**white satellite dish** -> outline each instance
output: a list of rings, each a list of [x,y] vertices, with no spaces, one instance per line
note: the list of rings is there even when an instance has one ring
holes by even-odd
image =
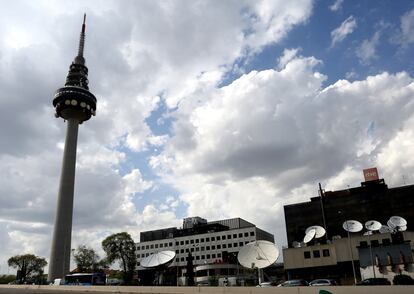
[[[354,233],[361,231],[363,229],[363,225],[358,221],[354,220],[348,220],[343,223],[343,229],[349,232]]]
[[[401,231],[406,231],[407,230],[407,226],[406,225],[404,226],[398,227],[398,230]]]
[[[307,234],[310,230],[314,229],[315,231],[315,238],[320,238],[324,236],[326,232],[326,231],[323,227],[316,225],[309,227],[306,229],[305,234]]]
[[[392,221],[388,220],[387,222],[387,226],[392,229],[395,229],[395,225],[390,222]]]
[[[400,227],[405,226],[407,225],[407,221],[403,218],[399,216],[392,216],[389,220],[390,223],[395,227]]]
[[[279,251],[274,243],[267,241],[261,240],[257,240],[259,241],[254,241],[247,244],[242,247],[238,254],[238,260],[241,265],[247,268],[263,268],[267,267],[271,265],[276,261],[279,256]]]
[[[375,231],[380,230],[381,226],[382,227],[381,223],[375,220],[370,220],[365,223],[365,228],[370,231]]]
[[[152,267],[156,267],[167,263],[173,260],[175,256],[176,255],[174,251],[160,251],[160,252],[152,254],[145,258],[141,260],[140,265],[143,267],[149,268]]]
[[[314,238],[316,234],[316,230],[313,228],[314,229],[310,229],[306,234],[303,240],[304,243],[308,243]]]
[[[393,233],[393,229],[388,226],[382,225],[380,229],[379,230],[380,233],[382,234],[389,233]]]

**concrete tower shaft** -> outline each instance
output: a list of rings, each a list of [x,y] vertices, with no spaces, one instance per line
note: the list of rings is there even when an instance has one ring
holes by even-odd
[[[82,26],[79,44],[78,54],[70,66],[69,72],[66,81],[65,86],[57,90],[53,100],[53,105],[56,111],[56,117],[60,117],[67,121],[67,128],[58,196],[55,222],[54,226],[49,267],[48,280],[52,281],[57,278],[63,278],[69,272],[71,249],[71,240],[75,178],[76,156],[78,132],[79,124],[89,119],[96,111],[96,97],[89,91],[87,76],[88,72],[83,55],[85,36],[85,26],[86,14]]]

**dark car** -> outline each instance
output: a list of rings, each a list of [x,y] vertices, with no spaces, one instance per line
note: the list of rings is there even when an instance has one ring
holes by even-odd
[[[293,280],[289,280],[282,283],[277,286],[279,287],[291,287],[304,286],[308,286],[308,282],[302,279],[297,279]]]
[[[369,279],[365,279],[358,283],[357,285],[391,285],[391,283],[388,279],[384,278],[367,278]]]
[[[309,283],[309,286],[336,286],[337,284],[335,280],[331,279],[315,279]]]

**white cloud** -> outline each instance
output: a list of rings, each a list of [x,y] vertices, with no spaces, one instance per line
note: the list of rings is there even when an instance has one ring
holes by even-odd
[[[406,73],[391,74],[385,73],[352,82],[341,80],[324,88],[321,86],[326,77],[314,69],[320,63],[313,57],[292,57],[282,70],[253,71],[241,77],[228,86],[218,89],[210,89],[200,95],[211,98],[198,106],[190,101],[177,112],[173,135],[163,153],[153,158],[152,163],[160,169],[160,174],[181,192],[180,200],[187,204],[190,216],[202,214],[210,218],[241,216],[275,233],[277,242],[284,243],[282,205],[296,201],[305,200],[317,194],[317,182],[321,181],[327,190],[357,186],[363,179],[361,169],[377,165],[381,173],[387,176],[396,166],[389,167],[380,160],[382,154],[389,154],[388,147],[397,155],[400,151],[399,131],[412,129],[405,122],[412,119],[414,105],[411,98],[414,93],[414,80]],[[410,142],[399,157],[409,156]],[[394,178],[390,178],[389,184],[398,183]],[[409,164],[406,173],[414,170]],[[397,115],[399,120],[389,119]]]
[[[330,7],[329,5],[329,9],[332,11],[337,11],[341,9],[342,7],[342,3],[343,5],[344,0],[336,0]]]
[[[357,28],[357,23],[355,18],[351,15],[345,20],[344,20],[340,26],[332,31],[331,32],[331,37],[332,41],[331,42],[331,46],[335,46],[337,43],[341,42],[350,34]]]
[[[376,48],[378,46],[381,34],[380,31],[376,31],[378,32],[375,32],[372,38],[364,40],[360,46],[356,49],[356,54],[362,64],[369,64],[370,62],[378,57],[377,55]]]
[[[414,9],[412,9],[412,10],[405,13],[401,18],[401,43],[405,46],[410,45],[408,44],[414,43]]]

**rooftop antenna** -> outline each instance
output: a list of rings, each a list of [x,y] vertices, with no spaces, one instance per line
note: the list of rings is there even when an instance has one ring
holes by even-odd
[[[326,218],[324,206],[324,192],[321,186],[321,183],[319,183],[320,198],[322,214],[323,226],[325,229],[325,233],[326,241],[328,241],[328,235],[327,231]]]

